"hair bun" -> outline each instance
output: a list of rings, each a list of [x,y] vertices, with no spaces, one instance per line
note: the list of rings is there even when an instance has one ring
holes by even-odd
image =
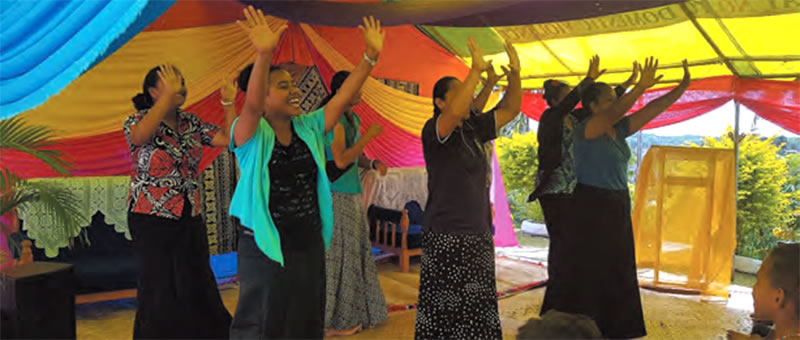
[[[143,93],[139,93],[132,98],[132,99],[135,109],[139,111],[151,108],[153,104],[150,96]]]

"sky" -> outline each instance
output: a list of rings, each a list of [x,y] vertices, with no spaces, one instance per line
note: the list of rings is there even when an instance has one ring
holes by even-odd
[[[644,133],[662,136],[678,136],[687,135],[710,136],[719,136],[725,133],[727,126],[733,127],[735,123],[735,108],[732,101],[717,109],[695,118],[665,127],[655,129],[645,130]],[[773,135],[783,135],[787,137],[800,137],[799,135],[790,132],[764,119],[759,118],[754,122],[755,114],[743,105],[740,108],[740,132],[745,133],[755,132],[760,135],[769,137]],[[531,131],[536,131],[539,123],[531,120]]]

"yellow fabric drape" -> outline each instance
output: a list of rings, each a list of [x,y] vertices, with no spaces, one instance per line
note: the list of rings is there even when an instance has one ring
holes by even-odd
[[[633,60],[641,61],[650,56],[656,56],[660,61],[659,74],[664,76],[662,83],[668,85],[678,82],[682,77],[681,60],[688,59],[692,79],[701,79],[719,76],[768,77],[775,79],[794,79],[800,71],[800,44],[796,43],[800,30],[800,1],[726,0],[690,0],[685,3],[617,14],[568,21],[516,26],[503,26],[475,29],[435,27],[429,29],[447,46],[453,47],[468,65],[471,61],[466,46],[467,32],[476,36],[490,59],[498,66],[508,62],[500,42],[507,41],[514,44],[520,57],[524,89],[539,89],[547,78],[556,78],[576,85],[583,78],[592,55],[597,54],[601,57],[601,67],[609,70],[599,80],[614,84],[623,82],[629,77]],[[694,23],[687,12],[697,19]]]
[[[44,105],[21,114],[25,120],[54,129],[58,137],[74,137],[94,135],[120,130],[123,122],[134,110],[130,99],[142,90],[141,86],[146,73],[150,68],[163,63],[170,63],[179,68],[185,78],[188,90],[187,106],[199,101],[218,89],[223,75],[238,71],[252,60],[254,53],[248,38],[236,24],[232,24],[140,33],[116,52],[74,81],[59,94],[49,99]],[[271,19],[275,25],[282,20]]]
[[[632,219],[636,246],[636,258],[642,284],[695,290],[705,294],[727,297],[731,278],[733,256],[736,245],[736,235],[735,156],[733,150],[723,149],[670,147],[653,146],[649,151],[643,161],[637,181]]]
[[[383,117],[402,129],[414,135],[419,136],[423,126],[427,120],[431,118],[433,110],[432,100],[430,97],[418,96],[390,87],[369,76],[362,88],[362,99]],[[352,70],[355,66],[345,57],[337,51],[309,25],[301,24],[302,29],[317,50],[330,64],[336,70]],[[485,105],[487,109],[494,107],[501,99],[502,92],[494,91]]]
[[[419,136],[425,122],[431,118],[433,110],[431,98],[416,96],[386,85],[369,76],[362,88],[362,99],[386,119],[407,132]],[[331,65],[336,70],[352,70],[355,66],[335,49],[309,26],[305,24],[301,24],[302,29],[317,50]]]

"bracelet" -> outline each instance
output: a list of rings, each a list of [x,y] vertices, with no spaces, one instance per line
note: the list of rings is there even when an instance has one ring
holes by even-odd
[[[364,54],[364,59],[369,65],[374,67],[377,63],[377,58],[375,59],[370,58],[366,52]]]
[[[374,159],[372,160],[371,160],[370,164],[370,168],[373,170],[377,170],[375,166],[375,164],[376,160]]]
[[[220,103],[224,106],[233,105],[234,103],[234,101],[227,102],[223,100],[221,100]]]

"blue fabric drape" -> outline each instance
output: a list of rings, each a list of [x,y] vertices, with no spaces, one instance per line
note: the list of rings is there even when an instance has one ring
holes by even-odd
[[[136,35],[157,19],[178,0],[158,0],[154,1],[150,0],[147,4],[137,19],[121,34],[112,42],[102,55],[95,60],[84,72],[90,69],[112,54]]]
[[[56,94],[86,70],[120,46],[138,32],[135,28],[141,29],[159,16],[152,13],[141,15],[147,7],[165,11],[174,1],[152,0],[46,0],[40,1],[17,0],[4,2],[0,12],[0,97],[0,119],[8,118],[44,103],[49,97]]]

